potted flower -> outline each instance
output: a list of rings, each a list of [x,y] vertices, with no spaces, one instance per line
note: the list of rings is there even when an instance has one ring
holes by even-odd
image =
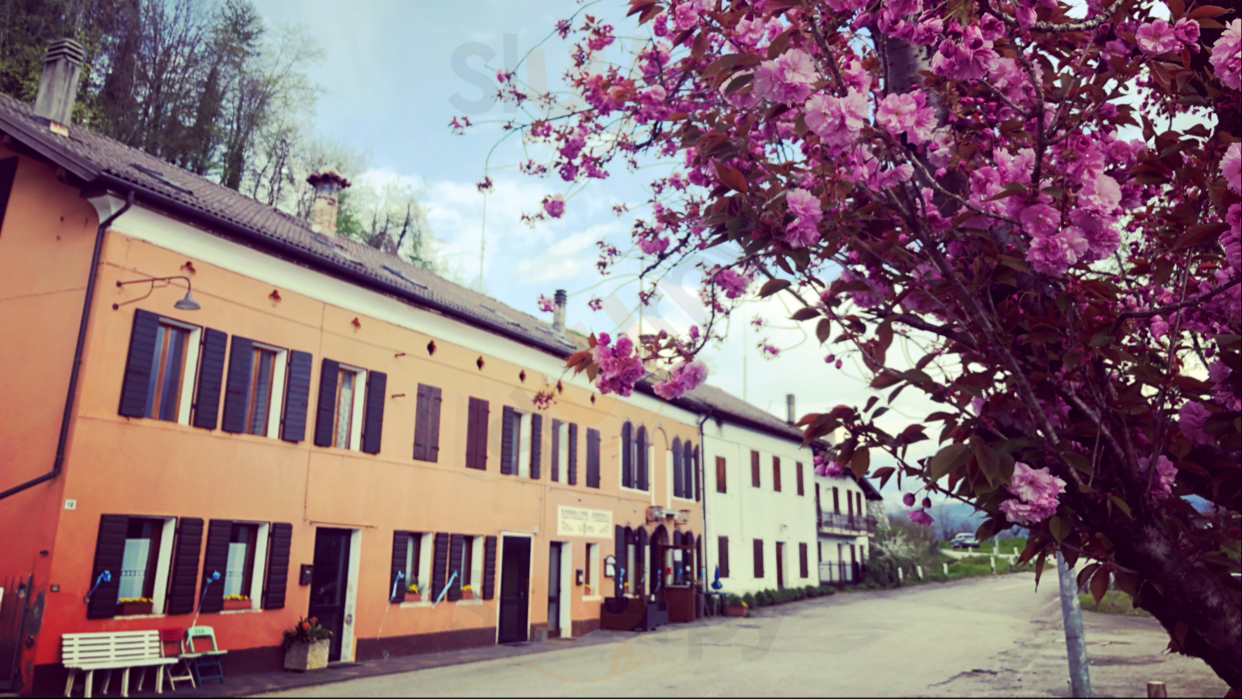
[[[116,612],[116,616],[127,616],[151,614],[153,610],[153,599],[144,597],[139,597],[135,598],[122,598],[118,600]]]
[[[468,600],[473,599],[473,591],[471,585],[468,584],[461,587],[461,600]]]
[[[302,672],[327,668],[332,632],[321,625],[315,617],[300,619],[293,629],[284,630],[283,647],[285,651],[284,666],[286,670]]]
[[[742,598],[735,594],[729,594],[727,599],[729,608],[728,616],[733,617],[746,617],[748,614],[748,605]]]
[[[406,589],[406,593],[417,597],[421,594],[417,583],[410,583]]]
[[[592,586],[588,584],[584,586],[584,596],[591,596],[592,594]]]
[[[223,596],[223,610],[236,610],[251,609],[253,606],[249,597],[245,595],[237,594]]]

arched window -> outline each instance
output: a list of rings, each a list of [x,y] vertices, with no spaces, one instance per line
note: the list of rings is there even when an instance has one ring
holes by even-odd
[[[683,446],[683,457],[682,462],[683,474],[682,481],[683,485],[682,496],[686,499],[694,499],[694,453],[692,444],[687,440]]]
[[[681,441],[679,437],[674,437],[672,444],[673,464],[673,493],[674,497],[683,497],[683,493],[684,473],[682,467],[683,458],[682,445]]]
[[[622,426],[621,431],[621,474],[622,486],[630,488],[634,487],[632,437],[633,428],[630,422],[626,421]]]
[[[652,594],[656,593],[663,585],[664,573],[664,548],[668,541],[667,532],[663,525],[659,525],[651,536],[649,546],[649,589]]]
[[[644,586],[647,580],[647,576],[644,571],[645,567],[644,556],[646,554],[648,542],[648,537],[644,528],[639,527],[636,532],[633,560],[634,562],[634,576],[633,581],[630,586],[631,593],[640,596],[644,594]]]
[[[637,428],[635,440],[635,456],[634,461],[635,467],[634,482],[637,489],[644,491],[648,490],[649,477],[648,448],[647,430],[641,425]]]

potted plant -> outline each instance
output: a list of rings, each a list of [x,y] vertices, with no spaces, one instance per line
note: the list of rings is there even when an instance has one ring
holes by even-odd
[[[584,585],[584,596],[588,596],[588,597],[592,595],[592,589],[591,585],[587,584],[589,585]]]
[[[468,600],[473,599],[473,591],[471,585],[468,584],[461,587],[461,600]]]
[[[236,610],[251,609],[253,606],[249,597],[245,595],[237,594],[225,595],[223,598],[223,610]]]
[[[118,600],[116,616],[130,616],[151,614],[153,610],[153,599],[144,597],[136,598],[122,598]]]
[[[747,617],[748,605],[742,598],[735,594],[729,594],[727,598],[729,610],[728,616],[733,617]]]
[[[300,619],[293,629],[284,630],[283,647],[285,651],[284,666],[286,670],[302,672],[327,668],[332,632],[321,625],[315,617]]]
[[[410,595],[414,595],[416,598],[420,598],[420,591],[417,583],[410,583],[406,589],[406,593]]]

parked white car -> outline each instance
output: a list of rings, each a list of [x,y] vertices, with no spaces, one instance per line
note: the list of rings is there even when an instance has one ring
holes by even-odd
[[[971,548],[978,549],[980,545],[974,534],[968,533],[957,533],[950,543],[951,549]]]

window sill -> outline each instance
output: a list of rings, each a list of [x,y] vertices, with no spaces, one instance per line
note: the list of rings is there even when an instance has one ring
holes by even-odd
[[[420,600],[418,601],[409,601],[401,602],[399,606],[403,609],[412,608],[432,608],[432,601]]]
[[[586,596],[584,595],[582,599],[583,602],[598,602],[604,599],[602,595],[594,595]]]
[[[119,615],[112,618],[115,620],[128,620],[151,619],[155,619],[164,618],[166,615],[162,613],[154,613],[150,614],[130,615],[121,616]]]
[[[646,490],[637,488],[629,487],[622,485],[619,487],[619,491],[625,493],[633,493],[638,494],[649,495],[651,490]]]
[[[218,613],[222,615],[240,614],[244,614],[261,612],[261,609],[252,608],[250,609],[240,609],[222,610]]]
[[[458,600],[454,603],[460,606],[477,606],[482,605],[484,600],[478,598],[474,598],[469,600]]]

